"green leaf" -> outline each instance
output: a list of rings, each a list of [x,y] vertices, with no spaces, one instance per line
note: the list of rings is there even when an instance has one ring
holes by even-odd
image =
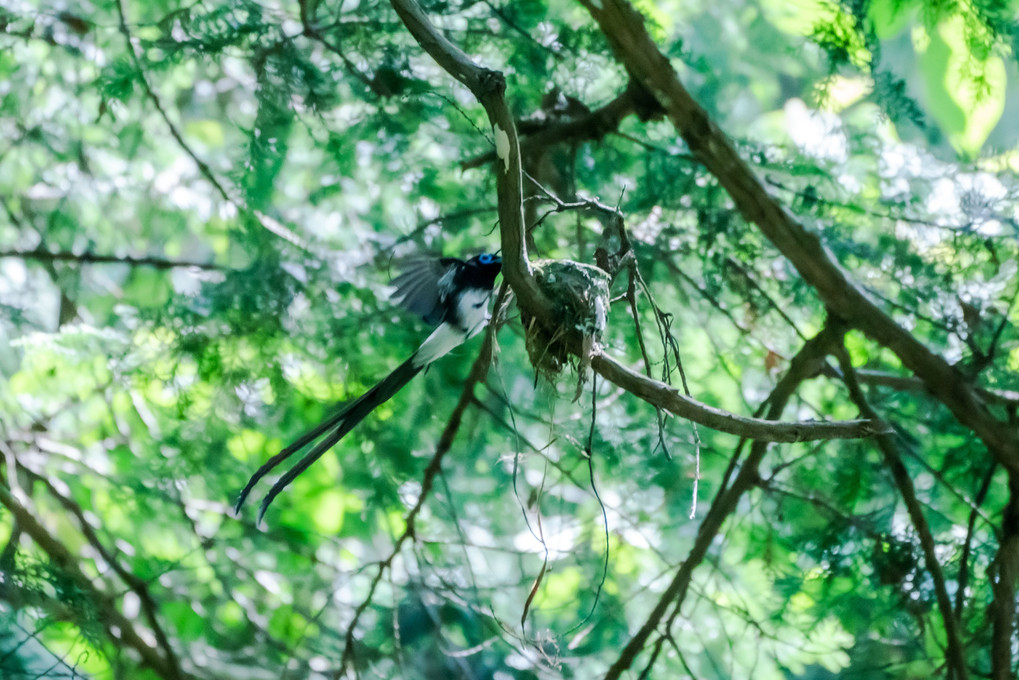
[[[982,57],[971,50],[968,41],[967,18],[957,15],[943,19],[928,35],[928,42],[919,59],[932,114],[956,151],[967,158],[975,158],[1004,112],[1007,79],[1003,60],[992,53]]]

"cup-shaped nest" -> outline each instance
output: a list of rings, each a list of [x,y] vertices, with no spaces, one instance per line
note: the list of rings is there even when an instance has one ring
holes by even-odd
[[[598,267],[567,260],[539,260],[532,263],[536,281],[553,306],[553,325],[547,326],[525,314],[521,315],[526,334],[526,347],[532,362],[537,370],[550,376],[559,373],[570,361],[571,356],[577,358],[581,365],[586,365],[592,351],[599,345],[606,323],[609,306],[609,293],[610,277]]]

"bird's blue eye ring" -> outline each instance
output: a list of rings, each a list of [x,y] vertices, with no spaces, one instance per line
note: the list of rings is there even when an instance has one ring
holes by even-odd
[[[481,264],[487,265],[492,263],[493,259],[492,255],[486,253],[479,256],[479,260]]]

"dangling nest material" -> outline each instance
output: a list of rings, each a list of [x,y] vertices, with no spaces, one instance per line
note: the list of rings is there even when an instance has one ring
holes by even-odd
[[[535,369],[551,379],[570,363],[570,356],[578,357],[582,376],[592,354],[599,346],[606,323],[609,306],[609,291],[610,277],[602,270],[596,267],[567,260],[540,260],[532,263],[536,281],[553,304],[554,327],[545,327],[535,319],[523,314],[522,319],[526,333],[526,347]]]

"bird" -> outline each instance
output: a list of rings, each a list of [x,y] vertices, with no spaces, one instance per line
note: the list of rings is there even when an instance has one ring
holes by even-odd
[[[366,392],[305,433],[258,468],[241,492],[233,510],[239,515],[245,501],[257,483],[274,468],[294,454],[311,445],[310,449],[295,465],[276,481],[264,498],[260,507],[256,524],[260,524],[270,504],[292,481],[335,445],[369,414],[396,394],[420,372],[482,330],[491,318],[487,306],[503,261],[498,254],[483,253],[465,261],[454,257],[419,257],[412,260],[392,282],[397,289],[390,297],[398,304],[422,318],[435,329],[408,359]]]

